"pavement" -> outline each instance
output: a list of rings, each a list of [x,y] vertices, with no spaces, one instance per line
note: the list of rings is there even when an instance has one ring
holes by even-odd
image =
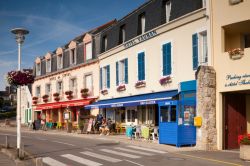
[[[93,160],[93,154],[102,158],[109,157],[105,154],[109,154],[115,151],[115,153],[126,152],[126,155],[140,156],[136,159],[128,160],[128,156],[124,157],[116,158],[112,156],[118,156],[118,154],[113,154],[107,159],[111,159],[114,161],[121,161],[119,165],[137,165],[141,166],[152,165],[169,165],[204,165],[232,165],[236,166],[243,165],[250,166],[250,162],[243,161],[239,159],[239,151],[201,151],[195,147],[184,147],[178,148],[174,146],[158,144],[158,141],[134,140],[130,140],[124,135],[116,135],[102,136],[95,134],[86,134],[68,133],[64,131],[57,130],[53,130],[41,131],[43,130],[34,131],[30,130],[26,127],[22,127],[22,138],[29,153],[33,154],[33,157],[42,157],[44,161],[49,165],[52,163],[58,163],[55,165],[81,165],[80,161],[86,164],[86,161],[90,162],[89,160],[96,162],[91,164],[116,165],[113,163],[101,162],[100,159]],[[1,135],[9,135],[14,137],[16,132],[16,127],[5,127],[0,125],[0,144],[1,142]],[[152,156],[142,157],[149,151]],[[84,160],[81,155],[90,156],[91,157]],[[134,149],[134,147],[139,147],[139,149]],[[161,152],[166,152],[166,154],[161,154]],[[140,153],[136,155],[133,153]],[[11,140],[15,142],[15,139]]]
[[[0,153],[0,165],[3,166],[15,166],[16,165],[14,161],[11,159],[5,154],[1,152]]]

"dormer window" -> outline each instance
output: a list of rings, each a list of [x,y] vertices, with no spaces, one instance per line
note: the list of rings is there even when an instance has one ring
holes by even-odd
[[[47,74],[49,72],[51,72],[51,59],[47,59],[46,62],[46,70]]]
[[[36,64],[36,75],[39,76],[41,75],[41,62],[37,63]]]
[[[119,36],[119,44],[126,42],[125,41],[125,25],[123,25],[120,27]]]
[[[145,25],[146,21],[145,17],[145,13],[143,13],[139,15],[138,20],[138,35],[145,33]]]
[[[108,40],[107,42],[107,36],[103,36],[102,41],[102,48],[103,52],[107,51],[107,44]]]
[[[86,60],[89,60],[93,58],[92,55],[92,43],[90,42],[85,45],[86,53]]]
[[[70,63],[71,65],[75,65],[76,63],[76,49],[74,48],[70,50]]]
[[[168,0],[165,5],[166,17],[166,22],[167,24],[170,20],[171,7],[171,3],[170,0]]]
[[[58,54],[60,55],[57,55],[57,69],[62,69],[63,65],[63,58],[62,54]]]

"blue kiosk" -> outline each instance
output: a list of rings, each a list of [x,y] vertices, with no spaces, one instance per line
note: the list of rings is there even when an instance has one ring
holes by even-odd
[[[189,145],[192,146],[196,144],[196,128],[194,125],[194,118],[196,114],[196,82],[194,79],[193,81],[181,82],[179,86],[179,100],[162,101],[158,103],[159,111],[159,144],[172,144],[178,147],[185,145]]]

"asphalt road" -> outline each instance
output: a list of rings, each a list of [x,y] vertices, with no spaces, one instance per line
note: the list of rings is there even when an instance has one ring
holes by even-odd
[[[238,165],[231,163],[223,162],[219,162],[219,160],[207,160],[205,157],[207,156],[199,157],[199,155],[194,153],[186,154],[171,153],[154,149],[146,148],[120,143],[115,141],[107,140],[102,137],[94,139],[83,138],[67,136],[63,135],[55,135],[43,133],[38,133],[34,132],[30,133],[26,133],[22,132],[22,141],[24,144],[25,150],[34,155],[34,157],[42,157],[45,164],[43,165],[64,166],[81,166],[79,165],[96,166],[104,165],[111,166],[164,166],[168,165],[173,166],[207,166],[230,165]],[[16,133],[13,131],[0,130],[0,143],[3,144],[5,140],[4,135],[9,135],[10,139],[11,145],[16,145]]]

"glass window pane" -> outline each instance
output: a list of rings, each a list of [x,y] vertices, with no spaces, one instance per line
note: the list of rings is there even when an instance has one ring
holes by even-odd
[[[171,116],[170,121],[172,122],[176,122],[176,107],[177,106],[173,105],[171,107]]]
[[[168,106],[163,106],[161,107],[160,108],[160,115],[161,115],[160,117],[161,119],[160,118],[161,122],[168,122],[169,118],[169,113]]]

